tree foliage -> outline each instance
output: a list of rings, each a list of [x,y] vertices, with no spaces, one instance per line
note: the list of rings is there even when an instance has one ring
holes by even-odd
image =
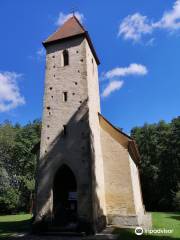
[[[16,212],[23,211],[27,212],[31,206],[32,196],[34,192],[35,173],[36,167],[37,156],[32,153],[31,151],[34,145],[39,141],[40,137],[40,121],[36,120],[32,123],[30,123],[22,127],[18,124],[14,125],[7,121],[0,125],[0,213],[12,213]]]
[[[140,172],[142,189],[145,205],[148,210],[174,210],[179,208],[178,200],[180,200],[179,195],[179,190],[178,186],[180,183],[180,117],[177,117],[169,123],[162,121],[156,124],[146,124],[142,127],[136,127],[131,130],[131,135],[137,142],[141,157],[140,168]]]

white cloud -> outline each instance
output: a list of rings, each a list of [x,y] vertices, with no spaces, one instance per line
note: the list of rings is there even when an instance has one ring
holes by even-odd
[[[118,36],[122,36],[125,39],[129,39],[135,42],[140,42],[143,36],[148,34],[152,34],[155,29],[165,29],[171,31],[179,30],[180,28],[180,0],[176,0],[173,5],[172,9],[163,13],[163,14],[159,21],[154,22],[150,20],[147,16],[144,16],[139,13],[136,13],[132,15],[128,15],[128,16],[124,18],[120,24],[118,32]],[[148,45],[152,47],[152,44]]]
[[[118,67],[111,70],[106,73],[105,74],[105,78],[111,78],[124,76],[131,75],[146,75],[148,71],[146,67],[146,66],[140,64],[134,63],[131,64],[127,67]]]
[[[33,60],[39,60],[37,61],[41,60],[40,61],[44,59],[45,59],[46,52],[44,48],[42,47],[38,48],[38,50],[33,54],[35,55],[30,55],[29,54],[28,59]]]
[[[102,97],[106,97],[110,95],[111,93],[120,89],[123,85],[123,81],[119,81],[115,80],[113,81],[111,81],[106,87],[103,91],[102,93]]]
[[[148,20],[147,16],[144,16],[139,13],[136,13],[132,15],[128,15],[127,18],[126,16],[120,25],[119,28],[118,36],[123,36],[124,39],[130,39],[136,42],[140,40],[143,34],[150,34],[152,31],[152,27]]]
[[[109,80],[109,82],[103,91],[101,95],[104,98],[108,96],[113,92],[118,90],[123,87],[124,81],[117,78],[124,77],[125,77],[129,75],[145,75],[149,72],[148,71],[147,67],[141,64],[133,63],[126,67],[118,67],[111,70],[105,73],[103,73],[103,77],[101,79],[105,80]],[[117,80],[114,80],[115,79]]]
[[[149,39],[146,43],[146,46],[154,46],[155,42],[155,38],[153,38]]]
[[[73,13],[67,14],[62,13],[64,12],[60,12],[57,20],[55,24],[59,26],[63,25],[67,20],[73,16]],[[82,23],[84,19],[84,15],[83,14],[78,12],[77,10],[74,14],[81,23]]]
[[[156,28],[156,27],[159,28],[165,28],[171,30],[175,30],[180,29],[180,0],[176,0],[173,6],[172,10],[168,11],[165,12],[160,20],[160,21],[157,22],[153,24],[153,27]]]
[[[43,47],[42,47],[38,49],[36,53],[39,58],[40,58],[45,56],[45,51]]]
[[[18,86],[17,81],[22,75],[14,72],[0,72],[0,112],[6,112],[15,108],[21,105],[25,104],[25,100],[23,96],[21,95],[20,90]]]

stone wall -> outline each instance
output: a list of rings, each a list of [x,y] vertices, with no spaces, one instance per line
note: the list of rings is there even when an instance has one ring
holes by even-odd
[[[93,199],[92,198],[93,203],[94,219],[97,229],[101,229],[106,222],[106,206],[105,202],[104,181],[104,170],[102,154],[100,134],[100,127],[99,123],[98,112],[100,112],[100,100],[99,93],[98,70],[96,61],[93,55],[89,46],[88,42],[86,40],[86,61],[87,71],[88,93],[89,99],[88,103],[89,111],[90,138],[92,161],[91,165],[92,171],[92,177]]]
[[[134,161],[131,157],[128,150],[129,141],[129,137],[122,133],[121,133],[104,119],[100,116],[101,135],[102,153],[103,151],[104,168],[105,190],[105,195],[107,215],[108,223],[110,224],[124,226],[134,226],[143,225],[147,227],[151,226],[151,216],[145,213],[142,197],[139,176],[138,168]]]
[[[83,218],[90,222],[92,221],[92,204],[91,181],[91,159],[89,133],[90,133],[89,122],[89,111],[87,103],[88,99],[87,80],[86,57],[86,45],[84,37],[80,37],[51,45],[47,47],[46,68],[46,75],[44,101],[42,128],[40,155],[38,180],[37,201],[37,209],[36,207],[37,218],[41,218],[44,216],[52,213],[53,193],[52,189],[54,177],[57,171],[62,164],[68,165],[71,169],[76,177],[78,188],[78,214],[80,218]],[[64,67],[62,65],[62,52],[65,48],[69,51],[69,65]],[[67,102],[63,102],[63,92],[67,91]],[[64,136],[63,126],[66,125],[66,136]]]
[[[106,225],[106,215],[110,224],[119,222],[131,225],[136,225],[137,221],[137,214],[143,211],[136,165],[130,157],[128,151],[128,140],[116,130],[111,127],[111,135],[105,124],[100,127],[98,113],[100,110],[100,105],[98,79],[98,70],[96,62],[86,38],[82,36],[78,36],[61,42],[52,44],[47,47],[46,64],[46,73],[41,140],[40,153],[40,157],[38,165],[37,188],[36,211],[36,220],[40,222],[44,217],[53,219],[53,183],[55,175],[59,168],[64,164],[68,166],[74,174],[77,182],[78,208],[78,213],[79,219],[89,224],[93,227],[94,231],[98,231]],[[65,49],[69,51],[69,65],[63,67],[62,54]],[[63,93],[67,92],[67,101],[64,102]],[[64,132],[64,126],[66,130],[66,135]]]
[[[104,163],[105,188],[106,205],[107,211],[107,216],[114,216],[118,215],[120,216],[135,215],[136,213],[134,204],[133,193],[131,178],[131,170],[129,164],[129,155],[126,147],[122,145],[111,136],[105,129],[101,128],[101,140],[103,153]]]
[[[138,214],[138,220],[139,224],[141,224],[143,220],[145,211],[143,203],[141,188],[141,185],[139,177],[139,171],[136,165],[132,159],[130,155],[129,154],[129,159],[131,171],[132,184],[133,190],[134,200],[136,211],[137,216]]]
[[[36,206],[36,219],[41,219],[45,216],[53,217],[53,183],[54,177],[58,169],[64,164],[70,167],[76,178],[78,187],[78,214],[79,218],[90,224],[97,230],[103,225],[103,221],[102,217],[105,216],[103,165],[100,140],[100,132],[98,114],[100,110],[99,98],[98,77],[97,65],[88,43],[84,37],[75,37],[62,42],[57,43],[47,46],[46,65],[46,74],[42,128],[39,165],[38,170],[38,182]],[[62,60],[62,53],[65,48],[69,53],[69,65],[63,67]],[[63,92],[67,92],[67,102],[63,101]],[[66,136],[64,136],[64,126],[66,126]]]

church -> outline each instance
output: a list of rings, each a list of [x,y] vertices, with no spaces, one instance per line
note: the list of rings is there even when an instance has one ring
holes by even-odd
[[[40,151],[40,156],[38,164],[36,187],[36,197],[34,213],[35,217],[34,224],[46,223],[47,231],[49,226],[57,226],[61,229],[68,231],[76,231],[99,232],[108,225],[129,226],[140,226],[146,224],[150,224],[151,218],[145,211],[142,196],[138,168],[140,157],[135,141],[129,136],[113,125],[101,114],[98,77],[98,66],[100,63],[98,57],[88,33],[75,16],[71,16],[57,31],[47,38],[43,43],[46,50],[46,62],[45,83]]]

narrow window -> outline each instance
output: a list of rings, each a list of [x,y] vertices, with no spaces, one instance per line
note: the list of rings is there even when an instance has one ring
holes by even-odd
[[[69,55],[68,50],[64,50],[63,53],[63,66],[65,66],[69,65]]]
[[[92,59],[93,71],[93,75],[94,73],[94,62],[92,57]]]
[[[67,134],[67,126],[65,125],[63,125],[63,136],[66,136]]]
[[[67,102],[67,97],[68,99],[67,92],[63,92],[63,101],[66,102]]]

